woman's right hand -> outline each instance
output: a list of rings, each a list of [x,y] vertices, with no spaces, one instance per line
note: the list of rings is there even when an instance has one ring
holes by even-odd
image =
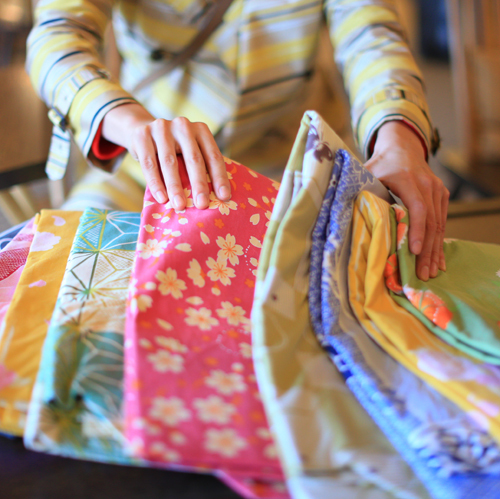
[[[156,119],[140,104],[132,103],[117,107],[108,112],[103,120],[102,135],[106,140],[126,148],[140,164],[148,186],[156,201],[163,204],[170,200],[176,210],[183,210],[186,205],[186,198],[181,183],[176,154],[183,155],[192,190],[192,196],[196,207],[202,209],[207,208],[209,204],[209,190],[207,178],[207,171],[210,176],[216,196],[223,201],[228,201],[231,196],[230,186],[223,157],[207,125],[203,123],[192,123],[186,118],[180,117],[173,120]]]

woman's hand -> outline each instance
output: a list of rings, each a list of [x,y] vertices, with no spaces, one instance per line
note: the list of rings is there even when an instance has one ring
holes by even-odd
[[[106,140],[125,147],[140,164],[148,186],[155,199],[160,203],[165,203],[170,199],[176,211],[186,207],[186,200],[180,179],[176,155],[182,153],[185,162],[192,189],[194,203],[197,208],[203,209],[209,206],[209,189],[207,179],[207,170],[210,176],[216,196],[225,202],[231,198],[230,186],[223,157],[208,127],[203,123],[191,123],[187,118],[176,118],[172,121],[154,118],[143,106],[134,103],[117,107],[108,112],[103,121],[102,135]]]
[[[438,177],[432,171],[425,160],[425,152],[419,137],[404,122],[392,121],[386,123],[379,129],[372,157],[365,165],[382,183],[401,199],[409,211],[410,226],[409,231],[409,244],[411,252],[416,255],[416,271],[419,278],[426,281],[431,277],[436,277],[439,269],[446,271],[446,266],[443,249],[443,243],[449,200],[449,192]]]

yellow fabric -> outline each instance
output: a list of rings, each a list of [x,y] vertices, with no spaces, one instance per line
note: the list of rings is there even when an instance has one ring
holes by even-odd
[[[71,247],[79,222],[81,212],[73,212],[57,210],[42,210],[37,222],[35,234],[25,268],[22,274],[3,324],[0,342],[0,360],[8,370],[16,373],[14,382],[0,390],[0,431],[22,436],[28,406],[39,365],[42,348],[55,304]]]
[[[349,296],[352,309],[366,332],[387,352],[395,359],[465,411],[500,443],[500,394],[498,390],[500,379],[496,371],[487,365],[479,362],[440,340],[414,316],[396,303],[390,295],[385,283],[384,274],[392,243],[389,204],[370,193],[364,192],[357,198],[354,208],[352,241],[348,272]]]

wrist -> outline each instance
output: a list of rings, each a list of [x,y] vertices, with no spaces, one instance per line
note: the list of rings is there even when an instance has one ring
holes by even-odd
[[[128,149],[130,144],[130,135],[133,130],[139,126],[145,126],[156,119],[141,105],[137,103],[129,103],[117,107],[108,112],[105,116],[102,123],[102,137],[108,141]]]
[[[413,155],[419,156],[423,155],[425,160],[427,160],[427,149],[425,143],[418,133],[412,127],[401,120],[393,120],[385,123],[379,128],[374,146],[373,155],[382,154],[389,150],[402,149]]]

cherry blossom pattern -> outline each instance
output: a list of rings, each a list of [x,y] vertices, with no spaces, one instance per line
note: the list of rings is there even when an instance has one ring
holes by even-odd
[[[240,437],[234,429],[227,428],[222,430],[212,429],[207,430],[205,437],[205,448],[211,452],[223,455],[224,457],[231,458],[236,456],[240,451],[248,446],[248,445],[244,438]]]
[[[213,281],[219,281],[225,286],[230,285],[232,278],[236,277],[235,270],[226,266],[227,260],[223,258],[219,257],[215,260],[211,257],[209,257],[206,262],[207,266],[211,269],[207,272],[207,276]]]
[[[185,282],[181,279],[177,279],[177,271],[171,268],[167,268],[165,272],[158,270],[155,275],[156,279],[160,282],[159,289],[160,293],[165,296],[170,294],[173,298],[177,299],[182,298],[183,294],[182,291],[187,289]]]
[[[175,426],[184,421],[191,419],[191,412],[187,409],[183,400],[178,397],[172,397],[168,398],[162,397],[157,397],[153,399],[151,408],[148,415],[152,418],[159,421],[165,425],[170,426]]]
[[[217,245],[221,248],[217,253],[218,259],[224,259],[229,261],[233,266],[239,264],[239,260],[238,256],[243,255],[243,246],[236,244],[236,237],[228,233],[225,238],[219,236],[216,241]]]
[[[220,393],[224,395],[231,395],[238,392],[244,392],[247,388],[242,375],[237,373],[227,373],[221,370],[213,370],[205,380],[206,385],[213,388]]]
[[[152,257],[158,257],[163,254],[167,245],[167,241],[159,241],[156,239],[149,239],[144,243],[138,243],[137,248],[139,252],[139,256],[144,259],[148,259]]]
[[[217,313],[220,318],[225,318],[230,325],[238,326],[241,322],[246,324],[250,321],[245,317],[245,310],[240,306],[235,306],[228,301],[224,301],[220,303],[223,308],[217,309]]]
[[[205,281],[204,277],[205,275],[199,263],[196,259],[192,259],[189,263],[189,268],[187,269],[187,273],[188,277],[192,280],[194,285],[201,288],[205,286]]]
[[[197,415],[200,420],[206,423],[226,424],[230,422],[232,415],[236,413],[236,408],[232,404],[225,402],[222,398],[212,395],[204,399],[198,398],[193,400],[193,405],[196,409],[198,413]]]
[[[212,314],[211,310],[210,310],[205,307],[199,308],[201,309],[189,308],[186,311],[186,315],[185,322],[191,326],[195,326],[204,331],[209,330],[214,326],[218,325],[219,321],[210,314]]]
[[[209,209],[218,209],[222,215],[229,215],[231,210],[237,210],[238,205],[233,200],[227,201],[223,201],[218,199],[212,191],[209,196]]]
[[[184,360],[182,356],[170,353],[169,351],[163,350],[158,350],[156,353],[148,355],[148,359],[152,364],[155,370],[162,373],[170,371],[176,373],[182,372],[184,370],[183,363],[184,365]]]

